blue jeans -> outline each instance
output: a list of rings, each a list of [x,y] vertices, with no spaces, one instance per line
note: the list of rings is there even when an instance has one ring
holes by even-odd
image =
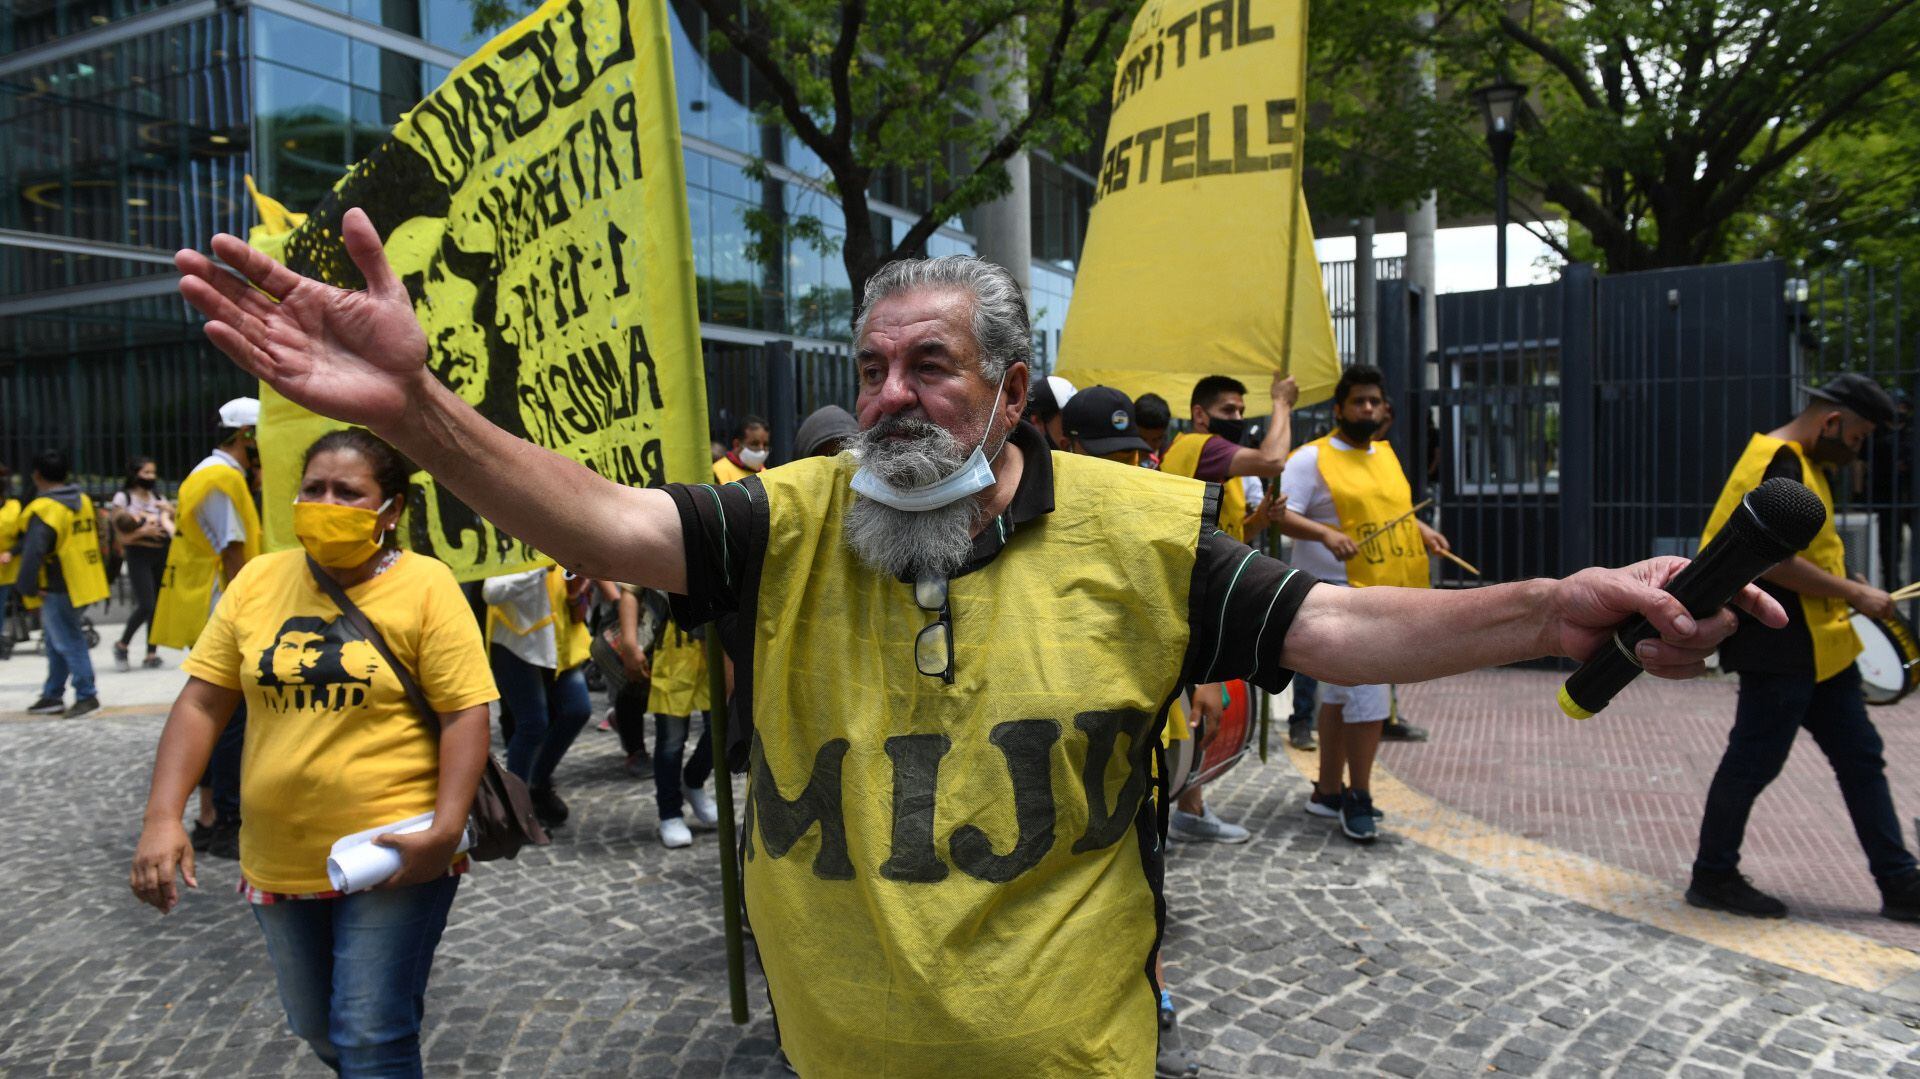
[[[1882,738],[1867,716],[1857,667],[1852,666],[1821,683],[1810,674],[1741,672],[1736,716],[1727,747],[1708,790],[1694,869],[1707,872],[1729,872],[1736,869],[1752,804],[1784,767],[1799,729],[1804,726],[1827,757],[1872,874],[1881,881],[1914,870],[1917,860],[1905,847],[1886,777]]]
[[[1293,703],[1292,714],[1289,721],[1291,725],[1306,725],[1311,727],[1317,724],[1316,711],[1317,681],[1305,675],[1296,673],[1293,678]]]
[[[683,784],[696,788],[702,787],[712,771],[711,724],[704,717],[702,732],[683,773],[681,768],[684,749],[690,731],[691,717],[658,715],[656,719],[656,742],[652,759],[656,790],[656,803],[660,818],[664,820],[683,816]]]
[[[492,667],[504,707],[510,710],[515,724],[507,745],[506,768],[535,788],[550,786],[552,774],[591,715],[591,701],[582,665],[558,673],[529,663],[497,644],[491,648]]]
[[[94,673],[86,643],[81,629],[79,612],[73,606],[67,593],[48,590],[42,593],[41,621],[48,660],[48,675],[42,691],[43,698],[62,699],[70,675],[77,700],[96,696]]]
[[[420,1039],[426,987],[435,950],[444,929],[460,878],[451,876],[395,890],[371,890],[336,899],[293,900],[252,907],[263,933],[292,1033],[307,1041],[324,1063],[344,1076],[421,1076]]]

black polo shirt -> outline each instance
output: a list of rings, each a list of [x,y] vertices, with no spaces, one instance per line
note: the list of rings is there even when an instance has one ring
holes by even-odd
[[[1220,488],[1210,483],[1190,589],[1187,646],[1180,680],[1187,685],[1243,678],[1277,694],[1292,677],[1280,662],[1285,636],[1306,595],[1317,581],[1220,533],[1214,525]],[[686,546],[687,593],[672,597],[674,617],[689,629],[719,618],[723,643],[736,667],[729,736],[729,761],[743,762],[751,731],[753,621],[763,561],[780,553],[767,550],[768,506],[763,486],[756,475],[715,488],[710,485],[667,485],[679,509]],[[1057,497],[1072,498],[1073,491],[1056,492],[1050,454],[1038,429],[1021,422],[1010,436],[1025,458],[1021,479],[1006,509],[975,538],[970,558],[955,576],[973,572],[1010,550],[1017,556],[1027,536],[1043,529]]]

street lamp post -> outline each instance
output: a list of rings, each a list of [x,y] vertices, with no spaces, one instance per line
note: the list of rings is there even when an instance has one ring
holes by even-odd
[[[1476,91],[1472,95],[1482,111],[1486,140],[1494,162],[1496,178],[1495,195],[1495,211],[1497,254],[1497,303],[1504,304],[1507,278],[1508,168],[1511,150],[1517,134],[1516,122],[1519,108],[1527,91],[1527,87],[1503,81]]]

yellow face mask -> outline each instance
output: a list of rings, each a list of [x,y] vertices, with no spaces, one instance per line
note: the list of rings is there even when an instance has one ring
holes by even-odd
[[[376,510],[330,503],[298,501],[294,503],[293,528],[302,545],[317,563],[327,568],[350,569],[359,566],[378,553],[381,547],[381,535],[378,524],[379,515],[392,504],[390,498]]]

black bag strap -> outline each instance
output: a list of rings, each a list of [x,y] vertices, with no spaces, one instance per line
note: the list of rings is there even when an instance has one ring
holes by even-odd
[[[409,669],[397,659],[381,633],[359,607],[346,594],[345,590],[309,555],[307,565],[317,585],[334,602],[348,622],[388,665],[400,683],[406,695],[430,730],[437,735],[439,731],[438,714],[431,706]]]

